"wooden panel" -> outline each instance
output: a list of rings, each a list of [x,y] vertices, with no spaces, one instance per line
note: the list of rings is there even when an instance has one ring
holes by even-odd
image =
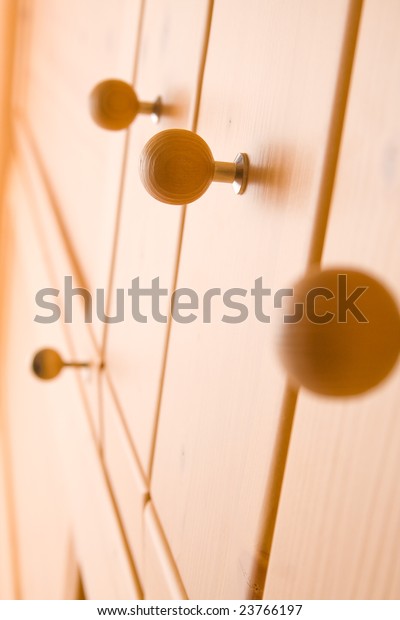
[[[35,237],[35,224],[28,205],[29,197],[20,177],[14,169],[5,207],[9,215],[6,235],[14,241],[9,246],[7,288],[3,290],[2,318],[8,329],[2,331],[1,356],[6,362],[2,367],[2,430],[6,432],[4,439],[8,441],[10,457],[8,464],[9,486],[8,493],[11,539],[17,558],[17,574],[16,593],[20,598],[35,599],[59,599],[65,597],[69,565],[69,550],[72,531],[69,512],[66,508],[65,490],[61,477],[60,455],[55,446],[54,427],[59,416],[69,417],[68,405],[72,403],[75,379],[72,373],[47,385],[35,378],[31,370],[32,356],[47,334],[57,347],[63,342],[60,326],[56,324],[43,326],[33,322],[35,292],[46,270],[38,243]]]
[[[265,598],[360,598],[365,599],[400,598],[399,540],[400,536],[400,491],[398,482],[400,427],[399,411],[400,375],[398,366],[390,378],[375,390],[360,397],[346,400],[329,400],[302,393],[299,398],[265,593]],[[323,259],[325,265],[347,265],[368,270],[388,285],[399,299],[400,263],[399,231],[400,227],[400,123],[398,111],[400,106],[399,72],[400,68],[400,49],[397,24],[400,18],[400,5],[395,1],[365,0],[339,167]]]
[[[7,384],[7,410],[12,412],[10,418],[16,451],[14,456],[15,484],[19,491],[15,512],[18,521],[21,589],[23,597],[47,598],[53,595],[52,585],[59,575],[55,550],[65,543],[65,562],[62,587],[71,591],[70,535],[73,539],[87,597],[97,599],[138,599],[141,593],[124,539],[101,463],[89,413],[85,410],[87,389],[83,372],[67,370],[56,380],[46,383],[37,380],[26,374],[31,362],[33,352],[46,342],[63,352],[67,346],[60,323],[42,324],[33,322],[32,317],[36,314],[35,295],[45,276],[39,269],[43,262],[42,250],[32,236],[31,242],[27,235],[38,234],[39,242],[43,242],[40,215],[36,202],[22,210],[20,195],[14,197],[12,207],[19,216],[14,226],[21,239],[19,255],[22,264],[30,267],[29,279],[15,278],[17,297],[9,312],[14,322],[10,327],[8,353],[10,378]],[[59,506],[57,500],[62,488],[60,481],[61,475],[65,481],[67,501],[61,503],[60,509],[64,519],[71,514],[67,541],[52,525],[51,517]],[[93,369],[91,378],[94,390],[98,391],[98,374]],[[28,383],[28,378],[33,388],[20,390],[18,385]],[[59,470],[54,462],[56,453],[61,457]],[[42,522],[48,512],[49,524],[45,529]],[[56,598],[63,598],[64,593],[57,590]],[[52,429],[51,440],[47,438],[47,429]],[[21,297],[20,291],[28,293],[27,299]],[[38,564],[38,553],[42,555],[42,564]],[[43,487],[35,482],[42,479],[44,483]],[[42,539],[46,531],[46,547]],[[29,202],[37,198],[29,195]],[[44,586],[50,594],[45,596]],[[53,573],[47,575],[50,566]]]
[[[143,588],[146,599],[155,600],[183,600],[187,598],[184,589],[165,540],[165,536],[160,527],[153,505],[149,502],[146,506],[145,513],[144,559],[144,573]]]
[[[12,70],[14,51],[17,14],[15,3],[11,0],[0,0],[0,132],[2,137],[0,149],[0,283],[3,291],[7,290],[9,281],[11,242],[6,233],[9,228],[8,215],[5,211],[4,204],[11,144],[11,98]],[[3,400],[1,398],[0,403],[0,552],[0,599],[14,598],[17,594],[17,588],[15,566],[16,555],[14,531],[16,526],[12,522],[10,458],[8,430]],[[7,312],[3,294],[0,309],[0,320],[1,326],[0,339],[3,335]],[[0,373],[3,378],[5,362],[4,357],[0,363]],[[4,391],[0,386],[0,395]]]
[[[4,406],[1,402],[0,431],[0,547],[1,551],[0,558],[0,600],[10,599],[14,599],[16,596],[15,570],[14,525],[11,521],[12,512],[10,488],[11,478],[9,464],[9,454],[8,435],[4,412]]]
[[[307,0],[298,3],[257,0],[247,3],[245,11],[240,0],[216,0],[202,94],[198,133],[207,141],[217,160],[232,161],[238,151],[249,153],[251,169],[248,190],[238,198],[229,186],[214,184],[199,202],[188,206],[177,287],[191,287],[199,295],[200,305],[195,322],[172,325],[151,488],[152,498],[187,591],[189,598],[261,598],[263,590],[267,549],[263,549],[264,508],[272,499],[274,446],[280,421],[285,412],[285,377],[277,363],[271,343],[271,326],[256,320],[250,290],[261,275],[264,287],[275,291],[290,284],[294,275],[306,264],[320,212],[324,210],[337,145],[341,110],[334,106],[343,96],[347,67],[341,65],[341,57],[352,48],[359,8],[346,0],[330,3]],[[212,299],[211,323],[203,322],[202,300],[205,291],[216,286],[224,292],[233,286],[247,290],[248,319],[237,325],[221,321],[223,315],[237,316],[237,312],[223,306],[221,296]],[[264,313],[272,314],[271,303],[264,303]]]
[[[131,82],[142,0],[90,0],[83,2],[76,0],[37,0],[31,13],[29,84],[27,96],[22,107],[31,127],[45,171],[53,186],[55,199],[62,222],[70,239],[70,249],[79,261],[83,285],[93,288],[105,286],[111,253],[126,132],[108,132],[96,126],[89,115],[88,97],[93,86],[102,79],[113,77]]]
[[[21,123],[16,126],[18,151],[21,156],[21,169],[28,187],[30,204],[35,213],[37,233],[39,235],[42,258],[47,264],[47,272],[43,273],[35,294],[40,290],[48,287],[56,289],[59,293],[57,297],[46,296],[45,300],[58,304],[61,312],[58,323],[63,324],[68,342],[68,349],[59,352],[65,360],[89,362],[91,367],[80,371],[95,433],[100,441],[101,425],[99,414],[97,371],[100,364],[100,353],[96,345],[91,323],[85,323],[85,318],[83,298],[75,295],[72,299],[71,323],[66,323],[66,314],[65,310],[67,297],[65,290],[65,276],[72,276],[75,287],[76,266],[70,259],[68,251],[68,240],[63,235],[53,208],[52,188],[42,176],[25,126]],[[44,330],[44,339],[40,346],[53,348],[50,336],[52,332]],[[47,317],[49,312],[36,304],[33,316]]]
[[[86,417],[81,415],[76,406],[70,409],[70,415],[59,420],[57,441],[60,448],[64,450],[64,471],[71,509],[74,529],[74,540],[86,598],[91,599],[142,599],[140,584],[125,541],[125,537],[120,527],[117,513],[104,471],[98,455],[92,433]]]
[[[174,280],[181,221],[181,208],[170,208],[153,200],[142,187],[138,174],[139,154],[147,140],[155,133],[168,127],[191,127],[196,110],[198,92],[197,83],[202,71],[203,45],[207,36],[209,4],[208,0],[189,2],[185,0],[147,0],[145,10],[136,87],[140,97],[151,101],[161,94],[164,104],[164,114],[158,126],[152,125],[148,117],[137,118],[131,132],[123,205],[121,214],[115,272],[112,291],[112,315],[115,315],[115,291],[117,287],[125,290],[125,321],[108,326],[107,366],[133,441],[146,475],[150,466],[167,327],[166,323],[158,323],[152,318],[150,297],[142,298],[141,312],[149,317],[147,323],[139,323],[132,318],[132,298],[127,295],[132,279],[139,276],[142,288],[150,287],[152,279],[159,277],[161,286],[171,288]],[[160,312],[167,316],[169,297],[161,297]]]
[[[13,53],[16,25],[16,10],[15,3],[11,0],[1,0],[0,5],[0,130],[2,138],[0,148],[0,200],[2,200],[6,175],[6,168],[11,142],[11,93]]]
[[[104,459],[117,507],[125,533],[139,576],[142,577],[143,571],[143,535],[144,528],[143,521],[145,504],[149,497],[148,491],[140,465],[132,447],[121,413],[117,408],[107,378],[103,375],[102,386],[102,405],[104,425]]]
[[[13,2],[9,0],[9,6],[13,5],[15,13],[16,24],[14,40],[13,59],[13,64],[10,68],[11,78],[12,84],[9,91],[11,108],[15,109],[22,105],[26,98],[29,78],[29,67],[31,50],[30,47],[30,41],[32,18],[32,13],[34,9],[34,4],[28,0],[18,0],[18,2]]]

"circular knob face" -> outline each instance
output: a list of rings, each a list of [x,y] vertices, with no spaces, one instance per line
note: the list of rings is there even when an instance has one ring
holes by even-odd
[[[156,199],[167,204],[179,205],[191,203],[201,197],[213,180],[215,165],[212,153],[205,141],[199,136],[193,132],[181,129],[164,130],[151,138],[144,148],[140,158],[139,171],[142,182],[148,192]]]
[[[57,351],[50,349],[41,349],[34,357],[32,364],[32,368],[35,375],[42,379],[47,380],[53,379],[59,374],[65,364]]]
[[[316,393],[331,396],[348,396],[360,394],[374,387],[384,379],[396,363],[400,347],[400,318],[397,306],[392,296],[382,284],[368,274],[348,269],[335,269],[313,270],[293,286],[294,294],[285,308],[285,322],[281,329],[278,346],[281,359],[293,383]]]
[[[117,130],[126,129],[131,123],[137,115],[139,108],[139,103],[136,94],[130,85],[122,80],[110,79],[101,82],[95,86],[90,95],[89,102],[91,115],[93,119],[100,127],[110,130]]]

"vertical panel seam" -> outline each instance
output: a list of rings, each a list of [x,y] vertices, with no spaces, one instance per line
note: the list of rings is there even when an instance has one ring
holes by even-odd
[[[214,0],[208,0],[208,4],[207,19],[205,24],[202,50],[196,87],[195,96],[190,126],[191,130],[195,132],[197,127],[206,63],[210,36],[214,4]],[[164,384],[168,359],[169,346],[170,342],[172,325],[172,307],[169,315],[164,346],[162,366],[159,382],[157,403],[151,450],[150,449],[149,472],[148,478],[150,486],[151,481],[157,438],[157,434],[161,408]],[[183,205],[181,211],[178,238],[175,261],[174,273],[172,283],[172,293],[176,288],[179,275],[179,269],[181,258],[185,225],[187,206]]]
[[[129,149],[131,133],[131,126],[126,131],[126,133],[123,150],[123,154],[118,195],[117,199],[116,212],[112,244],[111,258],[108,276],[106,298],[106,315],[109,316],[110,312],[112,296],[112,287],[114,281],[118,250],[118,246],[121,223],[123,203],[129,156]],[[134,87],[136,82],[138,69],[143,29],[146,0],[141,0],[141,5],[137,28],[135,49],[134,54],[134,64],[132,74],[132,86]],[[105,364],[106,353],[109,331],[109,323],[104,324],[103,334],[100,351],[100,357],[103,364]]]

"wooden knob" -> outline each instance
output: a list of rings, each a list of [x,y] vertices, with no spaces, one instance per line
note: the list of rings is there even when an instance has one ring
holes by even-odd
[[[293,286],[294,295],[285,305],[284,322],[278,340],[279,354],[293,383],[316,393],[331,396],[348,396],[360,394],[374,387],[384,379],[395,365],[400,350],[400,317],[396,303],[389,291],[379,282],[368,274],[348,269],[314,269]]]
[[[234,163],[224,162],[215,162],[210,149],[204,140],[194,132],[182,129],[171,129],[160,132],[148,141],[141,154],[139,166],[140,177],[147,191],[156,199],[167,204],[179,205],[191,203],[201,197],[213,181],[233,183],[236,193],[243,193],[247,182],[248,168],[248,158],[246,154],[239,154]]]
[[[114,79],[110,79],[101,82],[95,86],[90,95],[90,110],[93,120],[101,127],[108,130],[117,130],[126,129],[133,121],[138,113],[146,114],[150,114],[154,122],[158,122],[161,112],[161,99],[158,97],[154,103],[139,101],[131,85],[121,80]]]
[[[45,348],[36,353],[33,359],[32,366],[32,370],[37,377],[44,380],[49,380],[55,378],[61,371],[65,367],[88,367],[89,363],[71,362],[64,362],[58,352],[49,348]]]

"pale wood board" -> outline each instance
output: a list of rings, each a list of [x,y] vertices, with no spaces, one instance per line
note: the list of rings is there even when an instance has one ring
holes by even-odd
[[[66,480],[73,523],[74,541],[86,597],[90,599],[116,600],[141,599],[142,594],[135,567],[131,558],[124,533],[120,525],[117,512],[106,474],[96,448],[87,418],[78,407],[80,395],[73,394],[74,401],[68,418],[64,417],[58,421],[58,445],[64,452],[64,475]]]
[[[95,439],[84,378],[79,370],[65,369],[54,381],[44,382],[34,378],[30,368],[33,353],[46,342],[63,352],[68,348],[62,323],[40,324],[33,321],[36,312],[35,295],[45,277],[51,277],[51,269],[61,265],[55,253],[53,265],[46,263],[40,224],[40,212],[29,185],[14,197],[10,206],[15,218],[14,229],[19,240],[18,249],[19,270],[14,281],[15,302],[9,309],[14,325],[10,322],[8,337],[9,378],[7,385],[9,419],[12,425],[14,442],[14,486],[18,494],[15,512],[18,523],[21,591],[24,598],[64,598],[64,591],[71,592],[69,572],[75,568],[71,558],[71,543],[72,539],[87,596],[96,599],[135,599],[141,597],[141,591],[118,519]],[[56,530],[60,514],[67,523],[67,532]],[[98,372],[93,372],[94,387],[98,390]],[[58,550],[62,544],[64,551],[61,564]],[[24,279],[17,275],[25,270],[27,274]]]
[[[147,323],[139,323],[132,318],[132,298],[126,294],[133,278],[140,276],[141,287],[150,288],[152,278],[160,277],[160,286],[171,289],[174,281],[179,243],[182,212],[182,207],[171,207],[157,202],[148,195],[141,184],[138,173],[139,155],[147,140],[159,131],[171,127],[191,127],[195,113],[198,95],[197,83],[201,76],[204,45],[207,33],[210,2],[206,0],[191,2],[184,0],[147,0],[145,8],[139,53],[136,85],[138,94],[144,99],[152,101],[158,96],[162,97],[165,111],[157,127],[151,123],[149,117],[138,117],[131,129],[124,193],[117,240],[115,270],[111,283],[111,316],[115,313],[115,289],[122,288],[125,292],[125,317],[123,322],[108,325],[104,353],[110,378],[145,475],[149,475],[157,415],[159,390],[162,377],[164,355],[168,326],[152,319],[150,298],[142,297],[141,312],[149,317]],[[160,312],[168,316],[169,296],[161,297]]]
[[[13,75],[14,49],[17,25],[17,12],[15,3],[11,0],[1,0],[0,3],[0,130],[1,134],[0,155],[0,210],[2,207],[2,203],[7,175],[7,166],[11,141],[11,111],[12,107],[11,98],[11,90]]]
[[[144,520],[144,573],[143,588],[146,599],[155,600],[185,600],[187,597],[169,550],[152,503],[148,502],[145,509]]]
[[[1,44],[0,79],[0,127],[2,138],[0,150],[0,281],[3,292],[8,290],[10,278],[10,264],[14,249],[13,240],[9,231],[9,214],[4,207],[4,199],[7,183],[7,168],[9,161],[9,151],[11,139],[11,131],[10,116],[11,108],[10,85],[12,78],[13,41],[16,27],[16,12],[12,0],[0,0],[0,38]],[[2,395],[0,398],[0,548],[2,552],[0,556],[0,599],[16,598],[18,591],[16,575],[15,525],[13,521],[13,501],[11,485],[10,458],[10,450],[7,419]],[[0,342],[7,329],[6,325],[7,311],[6,296],[2,295],[0,307]],[[5,356],[1,355],[0,376],[4,382],[4,368],[6,364]],[[0,387],[0,396],[4,392],[2,383]]]
[[[8,484],[9,482],[9,471],[6,465],[4,457],[5,451],[5,441],[7,441],[4,435],[4,423],[2,418],[1,423],[0,447],[1,451],[0,455],[0,546],[1,550],[0,559],[0,600],[9,599],[14,599],[16,594],[14,577],[13,560],[13,555],[10,518],[10,500]]]
[[[79,296],[74,297],[72,303],[72,323],[65,323],[65,307],[64,280],[65,276],[75,276],[77,272],[77,265],[71,261],[71,256],[68,251],[68,240],[63,235],[53,208],[51,188],[42,175],[24,124],[18,121],[15,126],[16,143],[20,159],[20,168],[29,192],[30,206],[33,210],[43,258],[47,266],[47,271],[43,273],[36,292],[44,288],[53,288],[59,291],[58,296],[45,298],[59,305],[61,313],[58,323],[63,324],[67,338],[68,346],[64,343],[64,349],[59,351],[63,359],[70,361],[90,362],[91,367],[80,371],[91,416],[94,433],[100,446],[102,438],[102,423],[99,413],[99,398],[97,380],[97,370],[100,365],[100,351],[96,344],[92,324],[85,322],[83,299]],[[44,331],[45,337],[40,346],[54,348],[49,332]],[[34,316],[48,316],[48,312],[36,305]]]
[[[400,493],[398,481],[400,466],[400,420],[399,415],[400,377],[398,365],[389,379],[377,389],[358,398],[335,401],[300,392],[264,598],[342,598],[383,599],[400,597]],[[398,32],[400,5],[396,0],[365,0],[363,10],[338,171],[323,258],[323,265],[343,265],[368,270],[388,286],[399,300],[400,262],[400,159],[400,81],[400,48]]]
[[[144,512],[145,505],[149,498],[149,494],[139,462],[132,448],[123,418],[116,405],[106,374],[102,372],[101,385],[101,406],[103,411],[104,427],[104,440],[103,447],[104,463],[124,530],[135,564],[139,577],[142,578],[143,570]]]
[[[355,6],[349,2],[322,3],[310,0],[295,3],[253,0],[244,6],[240,0],[219,0],[215,1],[197,132],[207,141],[217,161],[232,161],[238,151],[248,152],[250,159],[249,187],[243,196],[235,196],[230,185],[213,184],[200,201],[188,206],[177,285],[194,288],[201,299],[206,289],[219,286],[224,291],[231,287],[253,288],[255,279],[263,275],[264,286],[273,289],[287,287],[306,266],[326,176],[332,172],[327,163],[337,140],[335,109],[343,46],[348,45],[347,28]],[[280,417],[284,413],[285,375],[278,363],[272,344],[272,326],[255,320],[253,301],[248,292],[249,319],[237,326],[220,322],[225,311],[219,298],[212,299],[212,323],[203,325],[201,317],[189,325],[172,324],[151,487],[151,495],[189,598],[262,598],[265,559],[260,536],[264,526],[267,483],[273,475],[272,458]],[[264,311],[271,314],[271,303],[264,303]]]
[[[7,288],[4,292],[8,304],[1,315],[8,327],[2,338],[2,356],[8,361],[2,372],[2,414],[6,421],[10,458],[8,473],[10,479],[11,491],[8,498],[11,502],[14,535],[10,542],[15,543],[17,588],[18,596],[27,599],[59,599],[65,597],[69,545],[72,534],[70,514],[66,507],[66,494],[61,475],[61,462],[55,445],[54,422],[60,414],[68,417],[68,398],[60,402],[56,383],[46,385],[35,377],[31,370],[32,357],[47,335],[58,346],[62,340],[60,325],[40,325],[33,322],[35,292],[46,270],[35,233],[34,221],[31,216],[27,189],[24,185],[22,176],[14,167],[5,204],[9,217],[7,233],[14,241],[9,259]]]
[[[100,404],[98,368],[94,367],[88,372],[84,369],[73,371],[65,369],[62,375],[53,382],[39,384],[41,398],[49,398],[54,410],[55,401],[61,409],[60,414],[54,420],[55,445],[61,457],[62,474],[65,481],[68,500],[67,505],[71,514],[71,531],[87,597],[97,599],[116,599],[141,598],[141,591],[121,527],[100,457],[101,444],[99,410]],[[47,277],[54,279],[56,273],[68,273],[68,259],[63,252],[63,247],[57,240],[58,233],[51,218],[53,212],[48,207],[48,201],[38,178],[34,176],[35,169],[24,153],[24,174],[27,166],[31,166],[28,189],[35,192],[29,195],[29,215],[43,255],[32,259],[32,269],[46,259]],[[95,360],[92,342],[86,335],[86,325],[66,327],[65,323],[60,322],[49,324],[33,324],[39,325],[36,349],[41,348],[44,343],[63,352],[68,350],[73,359],[85,359],[79,353]],[[30,298],[31,318],[38,312],[35,303],[35,293],[42,285],[44,274],[37,278]],[[26,546],[21,544],[21,553],[28,553]],[[23,230],[25,226],[22,220],[17,228]],[[65,586],[69,587],[70,581],[65,575]],[[31,357],[33,352],[31,346],[27,354]],[[71,567],[69,552],[67,569]],[[76,342],[79,348],[75,350],[72,345]],[[30,261],[27,249],[26,262]],[[41,403],[37,397],[33,402]],[[99,424],[98,429],[93,422]]]
[[[29,11],[29,63],[23,67],[28,81],[26,96],[16,104],[30,126],[46,176],[51,180],[55,200],[53,205],[70,240],[70,253],[79,264],[81,280],[79,284],[94,290],[106,286],[114,238],[114,225],[120,186],[126,131],[112,132],[99,128],[89,114],[89,93],[98,81],[109,78],[118,78],[131,82],[134,68],[136,43],[139,35],[142,0],[90,0],[83,2],[76,0],[37,0]],[[96,335],[100,341],[104,323],[96,322]]]

